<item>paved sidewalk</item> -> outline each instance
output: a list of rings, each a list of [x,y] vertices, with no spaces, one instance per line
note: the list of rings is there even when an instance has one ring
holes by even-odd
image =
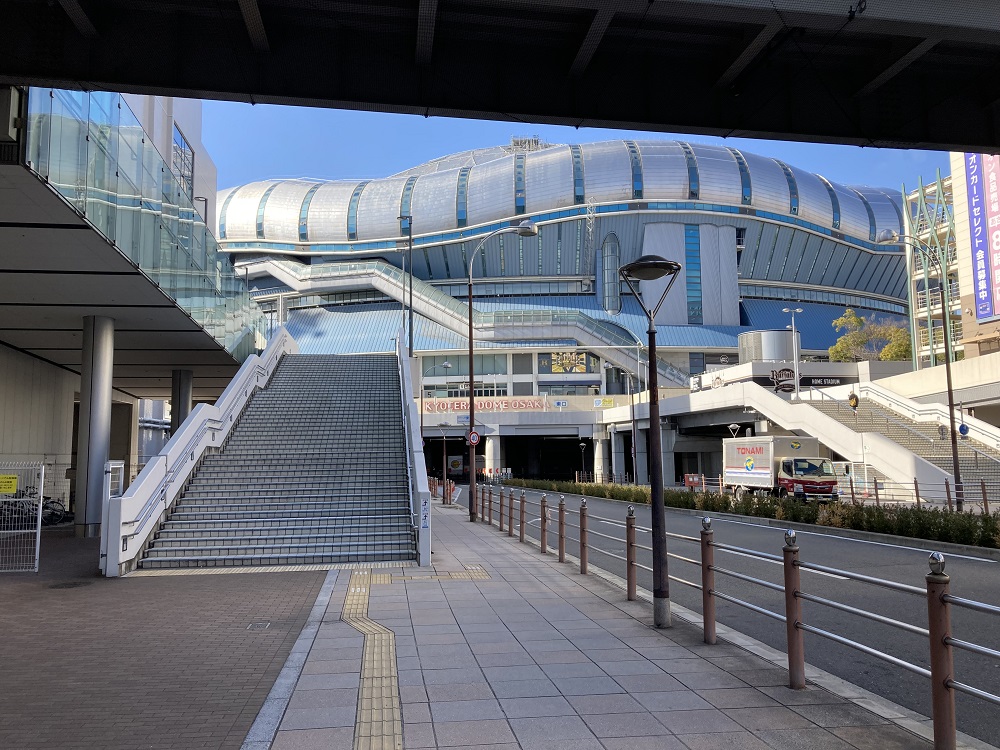
[[[578,569],[480,524],[470,524],[464,508],[434,505],[434,568],[365,568],[330,572],[330,602],[319,612],[313,640],[297,644],[288,668],[302,671],[296,682],[287,673],[270,697],[288,709],[275,712],[269,735],[263,715],[255,726],[257,742],[244,744],[245,750],[268,747],[264,737],[274,736],[273,750],[380,748],[489,748],[493,750],[767,750],[916,750],[932,744],[886,720],[815,685],[801,691],[788,690],[786,672],[734,645],[705,646],[697,628],[679,621],[669,631],[652,629],[649,606],[625,600],[624,592],[596,576],[579,576]]]

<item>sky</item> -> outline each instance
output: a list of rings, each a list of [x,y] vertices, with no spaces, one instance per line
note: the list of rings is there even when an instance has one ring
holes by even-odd
[[[922,176],[925,183],[935,180],[938,168],[944,176],[949,173],[948,152],[864,148],[848,146],[603,129],[570,127],[322,109],[205,101],[203,107],[203,142],[217,166],[220,189],[269,178],[309,177],[327,179],[379,178],[394,174],[432,159],[470,149],[507,144],[512,136],[538,136],[549,143],[582,143],[623,138],[638,139],[679,139],[734,147],[781,160],[839,183],[912,190]]]

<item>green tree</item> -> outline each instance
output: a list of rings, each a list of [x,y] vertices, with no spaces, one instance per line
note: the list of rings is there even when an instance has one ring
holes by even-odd
[[[847,308],[842,316],[833,321],[832,325],[838,333],[844,331],[835,344],[829,348],[830,361],[861,361],[866,360],[905,361],[911,358],[911,342],[908,328],[904,323],[885,320],[877,321],[874,315],[867,318],[858,315],[853,309]]]

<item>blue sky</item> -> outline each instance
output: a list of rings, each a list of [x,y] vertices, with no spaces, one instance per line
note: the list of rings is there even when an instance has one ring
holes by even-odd
[[[728,145],[778,159],[841,183],[877,186],[899,190],[902,184],[912,190],[921,176],[927,182],[934,179],[938,168],[944,175],[949,172],[948,153],[912,150],[864,149],[857,147],[734,138],[728,139],[700,136],[589,128],[580,128],[347,111],[205,101],[203,141],[218,167],[220,189],[261,179],[282,177],[351,178],[376,178],[390,175],[434,158],[469,149],[508,143],[511,136],[537,135],[552,143],[582,143],[619,138],[654,139],[684,138],[691,141]]]

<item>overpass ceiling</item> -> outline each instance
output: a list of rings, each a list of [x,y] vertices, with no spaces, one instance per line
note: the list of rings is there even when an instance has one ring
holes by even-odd
[[[170,398],[172,369],[191,369],[194,374],[195,399],[215,400],[239,369],[235,359],[120,252],[109,243],[45,184],[21,166],[0,167],[0,343],[79,374],[82,366],[82,318],[95,314],[115,319],[114,387],[134,397]]]
[[[468,0],[105,0],[5,0],[3,14],[5,44],[0,46],[0,82],[414,114],[735,136],[785,138],[875,146],[1000,151],[1000,16],[994,0],[942,3],[938,0]]]

